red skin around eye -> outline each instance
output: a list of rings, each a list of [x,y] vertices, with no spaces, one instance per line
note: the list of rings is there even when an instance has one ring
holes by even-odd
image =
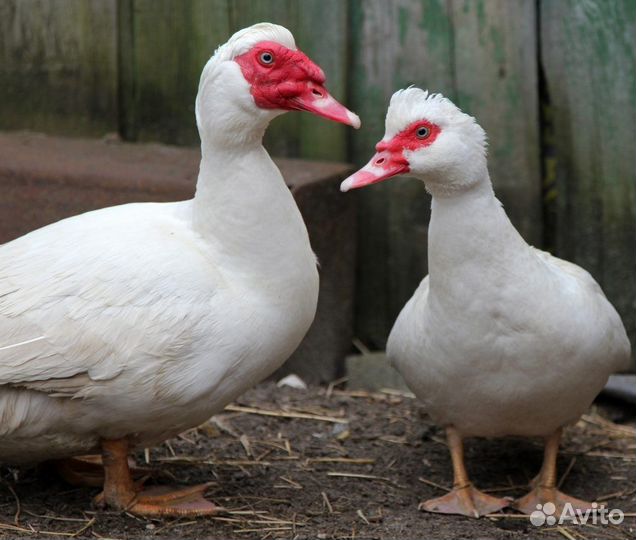
[[[441,130],[437,125],[425,120],[421,120],[411,124],[388,141],[380,141],[376,146],[376,154],[371,161],[373,165],[393,174],[403,174],[410,171],[408,161],[404,154],[405,150],[413,151],[430,145],[434,142]],[[429,131],[428,137],[423,138],[418,138],[416,134],[418,129],[425,126]]]
[[[387,151],[393,155],[401,154],[405,150],[414,150],[431,145],[435,140],[441,131],[440,127],[426,120],[421,120],[411,124],[388,141],[381,141],[375,146],[378,153]],[[427,137],[421,139],[417,137],[416,132],[420,127],[425,127],[429,129],[429,133]]]
[[[252,94],[257,106],[267,109],[280,109],[289,110],[293,109],[292,100],[307,92],[308,85],[313,83],[318,87],[322,87],[325,81],[324,72],[303,53],[298,50],[294,51],[274,42],[260,42],[250,50],[234,59],[239,65],[245,78],[250,85]],[[260,55],[266,51],[273,55],[274,61],[268,65],[264,65],[260,60]]]
[[[409,163],[404,154],[405,150],[412,151],[429,146],[435,141],[441,131],[440,127],[426,120],[421,120],[411,124],[388,141],[380,141],[376,146],[376,153],[366,166],[342,182],[341,189],[346,191],[374,184],[395,176],[410,173]],[[417,130],[425,126],[428,130],[428,135],[423,138],[417,137]]]

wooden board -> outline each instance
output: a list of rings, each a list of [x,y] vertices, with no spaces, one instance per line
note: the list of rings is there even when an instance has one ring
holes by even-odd
[[[634,149],[636,138],[636,63],[635,52],[636,4],[631,0],[618,0],[611,2],[599,0],[553,2],[546,0],[541,2],[541,49],[553,129],[551,140],[553,157],[550,167],[554,172],[555,187],[548,203],[556,218],[551,236],[556,254],[579,264],[592,273],[620,313],[631,337],[633,350],[636,343],[636,283],[634,276],[636,265],[636,153]]]
[[[361,132],[303,113],[286,115],[274,121],[265,138],[272,155],[367,162],[384,130],[384,118],[389,97],[395,90],[413,84],[446,94],[478,119],[491,140],[489,164],[495,188],[512,220],[529,242],[546,247],[592,271],[622,315],[634,341],[636,337],[636,284],[632,275],[636,266],[636,112],[635,37],[636,3],[632,0],[394,0],[120,0],[6,0],[0,3],[0,128],[98,136],[118,130],[128,140],[153,140],[188,145],[198,145],[193,106],[202,67],[217,45],[225,41],[233,31],[262,20],[283,24],[294,33],[298,46],[325,69],[329,90],[363,118]],[[427,271],[426,250],[430,201],[420,181],[400,179],[346,195],[359,203],[358,242],[357,335],[372,348],[382,348],[395,317]],[[545,194],[541,202],[541,167]],[[536,66],[540,50],[543,72]]]
[[[292,0],[254,1],[238,0],[187,0],[120,0],[119,20],[122,85],[120,92],[123,111],[121,118],[122,132],[128,140],[152,140],[180,144],[195,144],[199,141],[194,118],[194,101],[202,67],[217,46],[225,41],[235,31],[258,22],[268,21],[286,26],[296,35],[298,45],[324,68],[329,77],[329,88],[338,99],[344,99],[346,90],[346,5],[338,0],[328,0],[327,5],[317,0],[302,2],[303,18],[298,15],[299,4]],[[275,120],[266,135],[265,144],[273,155],[306,157],[326,159],[344,159],[346,152],[345,129],[340,126],[304,113],[285,115]]]
[[[127,140],[152,140],[178,144],[195,144],[199,141],[194,112],[194,104],[201,72],[203,67],[218,45],[226,41],[229,36],[228,0],[120,0],[120,54],[122,74],[122,85],[120,89],[122,100],[121,130]]]
[[[453,47],[451,14],[446,3],[435,0],[398,5],[397,15],[399,48],[396,52],[396,68],[393,91],[413,84],[433,92],[440,92],[453,99],[455,95],[453,82],[452,59]],[[388,239],[389,247],[388,270],[389,324],[391,328],[396,317],[428,271],[427,258],[428,232],[431,200],[420,179],[399,179],[388,185],[389,189],[393,188],[388,204]]]
[[[115,0],[58,0],[54,2],[43,0],[6,0],[0,3],[0,129],[28,129],[67,134],[101,135],[117,131],[117,21]]]
[[[362,130],[352,135],[352,156],[355,163],[362,166],[373,154],[375,145],[384,134],[384,120],[390,96],[398,89],[413,84],[452,95],[452,37],[449,13],[444,0],[403,0],[396,2],[372,1],[354,2],[352,7],[351,30],[352,34],[351,105],[362,118]],[[357,280],[356,335],[371,348],[383,348],[395,318],[426,272],[426,248],[430,201],[421,182],[409,179],[398,179],[346,195],[358,198],[358,256],[359,260]]]
[[[324,69],[327,79],[327,87],[336,99],[344,100],[346,95],[346,53],[347,37],[346,26],[347,16],[346,3],[339,0],[305,0],[301,3],[294,0],[233,0],[230,5],[231,27],[233,31],[256,23],[265,21],[285,26],[294,34],[297,46]],[[286,114],[274,120],[265,137],[265,145],[270,153],[277,156],[297,156],[315,159],[342,160],[346,155],[346,134],[345,127],[306,113]]]
[[[269,22],[282,25],[295,34],[298,19],[297,4],[294,0],[233,0],[230,5],[230,24],[232,32],[259,22]],[[265,137],[265,146],[272,155],[279,156],[299,156],[300,144],[299,137],[300,119],[298,114],[285,114],[275,119],[267,130]]]
[[[455,86],[458,106],[475,117],[488,134],[488,166],[497,197],[501,200],[512,222],[527,241],[534,245],[541,245],[542,231],[539,131],[537,44],[535,3],[522,0],[455,0],[453,6]]]
[[[364,133],[354,137],[353,155],[357,165],[364,162],[373,154],[373,145],[383,134],[383,121],[390,95],[396,90],[412,84],[446,95],[477,118],[488,132],[491,142],[489,164],[496,187],[515,223],[530,242],[539,243],[541,235],[540,170],[538,124],[538,102],[534,3],[529,2],[498,0],[488,1],[402,1],[393,3],[367,1],[354,4],[353,35],[354,58],[352,103],[363,117]],[[430,201],[422,184],[412,180],[393,180],[358,193],[360,205],[357,332],[361,339],[373,347],[382,347],[395,318],[426,272],[426,250]]]
[[[298,47],[323,69],[327,77],[326,86],[329,92],[347,107],[348,44],[347,3],[340,0],[304,0],[299,8],[299,16],[295,33]],[[348,158],[347,145],[348,136],[353,132],[353,128],[324,119],[308,113],[301,113],[298,119],[300,144],[299,155],[304,158],[312,159],[344,161]]]

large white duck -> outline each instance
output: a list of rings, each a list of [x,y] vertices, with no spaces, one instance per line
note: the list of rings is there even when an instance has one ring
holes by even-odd
[[[429,273],[402,310],[388,339],[387,354],[418,398],[424,402],[434,422],[446,428],[454,474],[454,488],[448,495],[421,503],[422,510],[480,516],[508,505],[510,501],[490,496],[472,487],[464,466],[462,439],[467,436],[497,437],[508,435],[545,437],[544,463],[531,492],[514,504],[527,514],[537,509],[535,505],[551,501],[559,508],[569,501],[576,508],[587,508],[589,504],[561,493],[556,486],[556,460],[562,427],[577,420],[604,386],[610,373],[629,367],[630,347],[622,321],[593,278],[584,269],[529,246],[514,228],[494,194],[487,168],[485,133],[475,120],[442,96],[411,88],[393,94],[386,118],[386,132],[369,164],[342,183],[342,191],[371,184],[405,173],[423,180],[433,199],[428,242]]]
[[[261,144],[264,131],[273,118],[289,110],[305,110],[358,128],[360,120],[325,91],[323,71],[298,49],[288,29],[264,22],[238,32],[216,51],[203,70],[196,102],[196,118],[201,138],[202,158],[195,199],[181,202],[129,204],[81,214],[35,231],[0,247],[0,462],[27,463],[101,451],[104,465],[104,501],[111,506],[146,515],[214,514],[219,509],[201,496],[206,486],[159,494],[134,488],[127,462],[129,449],[153,445],[205,421],[237,396],[280,366],[297,347],[315,317],[318,292],[316,261],[302,217],[280,173]]]

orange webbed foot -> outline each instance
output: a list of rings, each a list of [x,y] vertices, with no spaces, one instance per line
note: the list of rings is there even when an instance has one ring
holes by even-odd
[[[437,513],[454,514],[477,518],[484,515],[496,512],[510,505],[511,501],[507,499],[494,497],[483,492],[470,485],[455,488],[447,494],[443,496],[422,502],[419,506],[420,510]]]
[[[512,506],[523,513],[529,515],[535,511],[543,508],[546,504],[551,503],[554,505],[554,514],[560,515],[564,507],[567,503],[571,504],[573,510],[586,510],[594,508],[592,503],[564,494],[555,487],[551,487],[535,486],[529,493],[515,501]]]
[[[176,488],[169,486],[160,486],[144,489],[136,493],[124,492],[109,496],[107,501],[103,493],[96,497],[95,502],[101,506],[106,505],[121,509],[136,515],[146,517],[193,517],[217,515],[227,512],[224,508],[216,505],[204,497],[205,493],[212,484],[207,483],[183,488]]]

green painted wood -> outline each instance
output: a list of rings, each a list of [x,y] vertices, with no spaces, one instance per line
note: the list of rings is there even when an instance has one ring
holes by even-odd
[[[611,2],[600,0],[565,0],[558,2],[543,0],[541,4],[541,49],[552,119],[555,188],[550,206],[555,215],[555,230],[551,232],[556,254],[579,264],[592,273],[620,313],[631,337],[633,350],[636,344],[636,213],[636,155],[633,150],[636,139],[636,63],[635,53],[636,5],[632,0],[618,0]]]
[[[6,0],[0,3],[0,129],[26,129],[65,134],[100,135],[117,130],[117,49],[116,0]]]
[[[495,187],[515,225],[531,243],[540,243],[542,222],[548,224],[542,235],[559,256],[575,261],[592,272],[621,313],[633,340],[636,336],[636,280],[636,158],[632,148],[636,135],[635,2],[631,0],[395,0],[132,0],[6,0],[0,3],[0,128],[39,130],[67,134],[99,135],[119,129],[127,139],[197,144],[193,103],[202,66],[218,44],[224,42],[233,31],[262,20],[283,24],[294,33],[298,46],[324,68],[331,93],[361,115],[364,128],[358,132],[303,113],[285,115],[274,122],[265,139],[269,150],[276,155],[367,162],[384,130],[384,117],[389,97],[396,89],[413,84],[446,94],[478,119],[490,137],[490,168]],[[359,201],[359,251],[357,335],[372,347],[382,347],[398,312],[426,271],[426,242],[430,200],[419,182],[402,178],[347,195]],[[538,110],[537,56],[540,48],[543,67],[542,115]],[[541,218],[539,129],[542,133],[545,196]]]
[[[487,133],[489,144],[489,169],[497,196],[502,202],[511,220],[526,240],[535,245],[540,245],[542,234],[541,188],[538,97],[538,80],[536,22],[536,3],[523,0],[454,0],[453,5],[453,25],[455,30],[454,53],[455,85],[458,105],[466,112],[474,116]]]
[[[384,119],[389,99],[395,90],[413,84],[454,97],[452,65],[452,27],[446,1],[440,0],[401,0],[397,2],[385,2],[381,0],[353,2],[350,25],[352,34],[351,105],[362,118],[363,130],[352,135],[352,157],[360,166],[372,156],[375,144],[384,134]],[[356,334],[371,347],[383,347],[396,316],[427,271],[426,262],[426,244],[430,202],[422,183],[411,179],[396,179],[349,195],[357,198],[359,205],[358,238],[359,267],[357,281]]]
[[[123,139],[132,141],[137,137],[138,123],[136,112],[135,64],[134,43],[134,18],[133,0],[117,0],[118,74],[118,118],[119,134]]]
[[[539,153],[536,24],[535,5],[530,2],[498,0],[488,1],[402,1],[398,2],[355,2],[353,8],[354,56],[352,102],[362,116],[366,134],[354,138],[353,155],[358,164],[370,157],[374,143],[381,137],[388,98],[397,89],[412,84],[447,95],[466,111],[476,116],[490,136],[490,169],[497,191],[513,221],[528,240],[536,244],[541,238],[540,157]],[[426,252],[430,201],[422,184],[412,180],[393,180],[360,194],[359,242],[360,270],[358,277],[358,335],[372,346],[382,346],[397,314],[427,271]]]
[[[295,36],[297,40],[297,45],[301,45],[297,35],[299,3],[293,0],[232,0],[230,4],[230,24],[232,32],[259,22],[269,22],[282,25],[289,29]],[[300,153],[300,114],[284,114],[274,120],[268,129],[264,140],[265,146],[271,154],[276,156],[297,157]]]
[[[127,84],[127,88],[122,89],[122,98],[126,108],[122,130],[126,137],[132,140],[154,140],[176,144],[198,144],[198,137],[194,113],[194,103],[202,68],[217,46],[229,38],[229,16],[227,0],[128,0],[120,3],[120,23],[120,37],[123,79]]]
[[[283,25],[294,34],[297,46],[323,68],[327,76],[327,87],[336,98],[344,101],[346,97],[347,53],[347,3],[340,0],[305,0],[301,2],[294,0],[233,0],[230,4],[230,18],[232,31],[257,23],[265,21]],[[302,157],[313,159],[344,160],[347,154],[347,136],[345,127],[306,113],[282,115],[273,121],[265,137],[265,145],[272,155]]]
[[[296,32],[297,46],[323,69],[327,77],[326,87],[333,96],[347,106],[348,42],[347,44],[348,26],[347,3],[340,0],[303,0],[299,10],[299,18]],[[352,128],[323,119],[307,113],[302,113],[299,117],[299,133],[300,143],[299,156],[309,159],[344,161],[348,159],[347,137]]]
[[[299,4],[293,0],[255,1],[247,0],[62,0],[55,2],[40,0],[9,0],[0,5],[0,22],[2,50],[0,122],[2,127],[39,129],[65,133],[96,134],[119,129],[128,140],[155,140],[179,144],[194,144],[198,141],[194,119],[194,99],[202,66],[217,45],[225,41],[232,31],[263,20],[277,22],[290,28],[299,38],[299,45],[320,63],[330,75],[330,88],[337,98],[344,99],[346,94],[346,2],[309,0],[302,4],[303,18],[298,17]],[[343,127],[304,114],[287,115],[275,121],[265,142],[274,154],[327,159],[344,159],[346,155],[346,133]]]

